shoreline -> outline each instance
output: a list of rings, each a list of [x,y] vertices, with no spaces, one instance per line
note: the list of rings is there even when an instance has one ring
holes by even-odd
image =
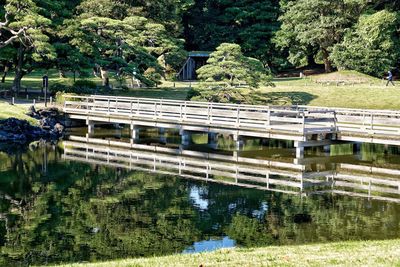
[[[236,266],[336,266],[340,265],[353,266],[396,266],[400,264],[400,239],[392,239],[394,240],[372,241],[353,241],[333,242],[318,244],[277,246],[254,248],[245,248],[223,249],[217,251],[194,254],[179,254],[167,256],[159,256],[147,258],[142,258],[124,259],[94,263],[79,263],[52,265],[62,267],[112,267],[116,266],[120,267],[131,266]]]

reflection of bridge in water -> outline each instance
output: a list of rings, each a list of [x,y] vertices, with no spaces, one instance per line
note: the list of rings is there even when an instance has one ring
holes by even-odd
[[[133,170],[139,170],[176,176],[208,182],[212,182],[249,188],[295,194],[303,196],[330,193],[375,199],[400,203],[400,179],[396,178],[400,176],[400,170],[396,170],[349,164],[338,164],[336,170],[319,172],[310,170],[307,165],[294,163],[240,157],[236,154],[228,155],[209,153],[147,145],[75,136],[70,136],[70,140],[64,142],[64,159]]]

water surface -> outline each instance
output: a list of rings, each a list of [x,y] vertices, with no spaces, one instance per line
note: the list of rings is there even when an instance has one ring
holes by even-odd
[[[248,139],[237,153],[235,143],[228,137],[220,137],[215,143],[207,144],[207,135],[194,135],[191,143],[183,146],[175,132],[160,133],[150,129],[142,132],[140,143],[142,150],[125,147],[130,143],[128,130],[99,130],[90,140],[113,140],[114,145],[103,145],[72,138],[85,136],[84,132],[75,129],[69,140],[55,144],[34,143],[22,148],[1,146],[0,158],[0,266],[9,266],[49,264],[65,262],[90,262],[123,258],[208,251],[224,247],[250,247],[337,241],[342,240],[367,240],[400,238],[400,179],[397,174],[400,169],[400,150],[395,147],[363,144],[358,147],[347,145],[334,146],[330,152],[316,149],[307,150],[305,159],[294,159],[295,154],[291,144],[287,142]],[[265,166],[265,162],[290,164],[285,167]],[[258,159],[260,164],[247,163],[242,159]]]

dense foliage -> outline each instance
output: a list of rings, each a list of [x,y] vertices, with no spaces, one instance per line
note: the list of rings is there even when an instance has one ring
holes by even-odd
[[[365,15],[361,17],[356,25],[346,33],[342,42],[336,45],[333,50],[331,57],[338,68],[345,69],[353,69],[365,73],[378,76],[382,73],[395,67],[396,61],[399,57],[400,49],[400,42],[398,36],[396,36],[396,29],[398,25],[398,19],[395,13],[386,11],[381,11],[370,15]]]
[[[62,78],[66,72],[85,77],[92,75],[102,77],[104,87],[108,87],[111,74],[122,83],[130,79],[140,80],[143,84],[151,86],[159,83],[162,78],[172,79],[181,68],[189,50],[214,51],[221,43],[234,43],[240,46],[244,56],[258,59],[266,69],[279,70],[288,67],[317,66],[323,63],[327,72],[336,69],[353,69],[378,76],[390,69],[397,69],[400,60],[399,45],[399,1],[377,0],[339,0],[335,1],[323,0],[279,0],[252,1],[248,0],[162,0],[158,1],[132,0],[115,1],[111,0],[0,0],[0,62],[3,73],[2,82],[12,70],[14,77],[13,89],[18,92],[21,87],[21,78],[36,69],[58,69]]]
[[[206,65],[198,69],[198,77],[202,82],[201,84],[202,90],[199,90],[199,96],[202,96],[197,100],[205,100],[215,102],[246,102],[244,97],[237,88],[244,84],[252,89],[257,88],[261,85],[265,85],[269,83],[270,79],[270,75],[266,70],[261,62],[257,59],[244,56],[239,45],[227,43],[223,43],[217,47],[215,52],[211,53]]]

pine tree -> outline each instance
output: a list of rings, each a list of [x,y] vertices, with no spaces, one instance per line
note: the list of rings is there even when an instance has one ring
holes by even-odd
[[[16,49],[16,56],[14,61],[15,69],[15,76],[12,88],[14,91],[19,92],[21,85],[21,80],[24,75],[32,70],[32,66],[25,68],[30,61],[30,66],[33,62],[40,62],[46,59],[51,59],[56,57],[54,49],[49,42],[49,38],[46,33],[46,29],[51,23],[52,21],[40,14],[41,8],[32,0],[6,0],[4,8],[4,14],[2,22],[0,22],[0,32],[2,33],[0,37],[0,49],[10,45]]]

